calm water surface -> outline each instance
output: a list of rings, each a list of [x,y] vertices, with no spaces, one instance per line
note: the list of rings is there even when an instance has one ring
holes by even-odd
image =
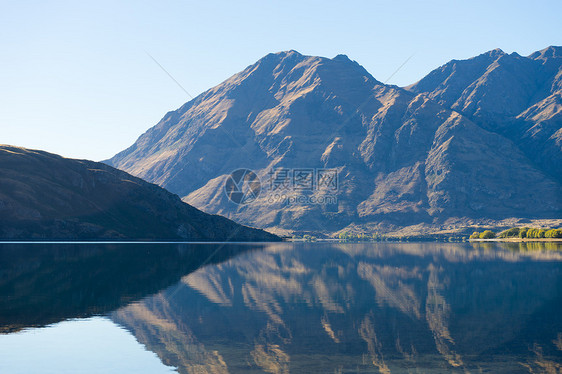
[[[348,244],[303,243],[267,244],[0,244],[0,373],[414,373],[558,373],[562,371],[562,244],[549,243],[509,244],[393,243]]]

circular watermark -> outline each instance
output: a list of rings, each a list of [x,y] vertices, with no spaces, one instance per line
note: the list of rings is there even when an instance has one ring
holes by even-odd
[[[224,189],[227,196],[231,201],[237,204],[247,204],[257,199],[261,191],[261,183],[259,177],[251,169],[237,169],[230,174],[225,182]]]

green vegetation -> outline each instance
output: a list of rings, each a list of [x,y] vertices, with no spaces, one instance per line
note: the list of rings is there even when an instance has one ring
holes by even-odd
[[[492,239],[496,238],[505,239],[515,239],[519,238],[523,239],[548,238],[562,238],[562,229],[544,229],[524,227],[514,227],[497,233],[489,229],[481,232],[475,231],[468,237],[461,234],[458,236],[453,236],[449,234],[433,234],[405,236],[389,236],[378,233],[352,232],[348,231],[340,232],[337,237],[331,239],[338,239],[342,242],[385,242],[389,241],[394,242],[442,241],[454,242],[462,242],[468,239]],[[301,237],[297,236],[293,236],[293,240],[313,241],[322,240],[310,235],[305,235]]]
[[[307,242],[312,242],[317,240],[318,239],[314,236],[308,235],[304,235],[303,238],[304,241]]]
[[[543,229],[535,228],[524,227],[520,228],[512,228],[505,230],[498,234],[497,238],[527,238],[531,239],[550,238],[562,238],[562,229]],[[476,231],[470,236],[470,239],[490,239],[496,237],[495,233],[490,230],[487,230],[481,233]]]
[[[545,238],[562,238],[562,229],[550,229],[545,232]]]
[[[500,238],[508,238],[512,237],[514,238],[519,237],[520,229],[521,228],[511,228],[502,232],[497,236]]]
[[[397,242],[421,242],[419,241],[463,242],[467,240],[467,237],[460,234],[458,236],[454,236],[441,234],[411,235],[393,236],[382,235],[376,232],[371,234],[369,233],[353,233],[345,231],[347,232],[341,232],[336,238],[343,242],[380,242],[384,241]]]
[[[318,237],[306,234],[302,236],[302,237],[298,235],[294,235],[290,238],[287,238],[293,240],[291,241],[295,241],[314,242],[318,240]]]
[[[544,238],[545,230],[532,228],[528,230],[526,236],[528,238]]]
[[[490,230],[486,230],[479,235],[480,239],[491,239],[496,237],[496,234]]]
[[[477,231],[473,232],[470,236],[469,239],[492,239],[496,237],[496,235],[493,231],[489,230],[486,230],[482,232],[481,233]]]
[[[517,237],[521,238],[562,238],[562,229],[544,229],[530,228],[524,227],[518,229],[516,228],[510,229],[503,232],[500,235],[500,237],[515,237],[517,236],[511,235],[511,232],[515,232],[515,230],[518,230]],[[501,236],[503,233],[506,236]]]
[[[377,233],[375,233],[371,235],[368,235],[364,233],[356,234],[357,233],[343,232],[338,235],[339,239],[343,241],[359,242],[370,241],[379,241],[383,238]]]

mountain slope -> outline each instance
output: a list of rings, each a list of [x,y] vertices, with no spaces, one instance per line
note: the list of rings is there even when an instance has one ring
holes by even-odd
[[[224,215],[244,223],[266,228],[334,232],[349,226],[384,223],[401,226],[423,223],[437,224],[453,219],[463,221],[486,218],[501,219],[508,217],[557,217],[562,209],[562,187],[533,162],[512,140],[451,109],[437,98],[380,83],[358,64],[341,55],[332,59],[306,56],[290,51],[269,55],[166,116],[129,148],[107,162],[111,165],[158,184],[184,197],[185,201],[205,211]],[[283,192],[291,199],[279,198],[273,190],[272,177],[281,169],[337,169],[339,182],[334,192],[316,188],[306,191],[292,189]],[[255,201],[238,205],[229,200],[224,187],[230,173],[239,168],[252,169],[261,180],[262,192]],[[333,197],[330,204],[316,203]]]
[[[416,94],[423,93],[437,102],[466,116],[487,130],[496,132],[512,140],[532,161],[558,181],[562,181],[562,47],[552,46],[524,58],[516,53],[507,54],[500,50],[491,51],[471,59],[460,61],[454,60],[433,71],[424,78],[406,89]]]
[[[42,239],[46,240],[61,239],[116,239],[185,240],[234,240],[279,240],[275,236],[260,230],[242,226],[222,217],[208,215],[184,203],[176,196],[157,186],[103,164],[90,161],[67,159],[50,153],[2,145],[0,149],[0,239]]]

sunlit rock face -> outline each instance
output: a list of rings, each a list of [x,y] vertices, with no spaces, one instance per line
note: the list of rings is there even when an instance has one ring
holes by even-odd
[[[454,60],[436,69],[421,80],[406,88],[411,92],[424,95],[439,103],[464,115],[485,129],[503,136],[509,139],[545,172],[558,181],[562,181],[562,47],[552,46],[522,58],[518,53],[507,54],[498,49],[467,60],[458,61]]]
[[[352,225],[368,227],[383,223],[396,227],[457,221],[457,226],[485,219],[524,218],[559,218],[562,207],[561,165],[560,72],[559,48],[551,48],[526,57],[505,54],[497,49],[467,61],[453,61],[433,72],[419,82],[405,89],[380,83],[357,63],[344,56],[329,58],[305,56],[293,51],[271,54],[174,111],[167,113],[159,123],[144,134],[130,147],[107,161],[111,165],[164,187],[205,212],[221,214],[243,223],[264,228],[333,232]],[[247,204],[235,205],[223,191],[230,172],[240,168],[255,170],[265,188],[278,168],[337,169],[339,180],[333,205],[313,203],[327,194],[321,190],[305,191],[291,190],[286,194],[294,196],[314,196],[314,200],[290,204],[284,199],[272,199],[274,192],[263,188],[259,198]]]
[[[153,296],[114,312],[111,318],[132,332],[139,341],[157,354],[165,364],[177,367],[180,373],[238,373],[257,372],[280,373],[297,372],[318,373],[351,371],[388,373],[412,370],[440,372],[485,370],[504,373],[533,372],[547,368],[559,368],[562,322],[559,311],[562,306],[562,255],[545,247],[491,246],[451,244],[381,244],[366,245],[270,245],[263,251],[248,253],[219,264],[205,267],[183,278],[181,282]]]

